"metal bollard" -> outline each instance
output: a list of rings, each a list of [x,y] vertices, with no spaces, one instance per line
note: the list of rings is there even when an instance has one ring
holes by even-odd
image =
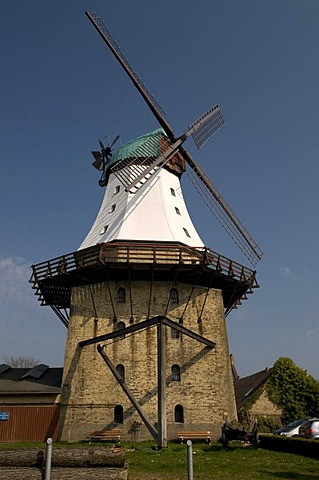
[[[187,440],[187,457],[188,475],[188,480],[193,480],[193,457],[192,442],[191,440]]]
[[[51,469],[52,451],[52,445],[53,441],[52,438],[48,438],[46,444],[47,442],[46,454],[45,473],[44,480],[50,480]]]

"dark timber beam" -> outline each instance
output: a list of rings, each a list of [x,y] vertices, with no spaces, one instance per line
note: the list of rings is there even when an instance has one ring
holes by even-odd
[[[124,382],[104,350],[104,346],[98,345],[97,350],[106,364],[109,368],[119,384],[135,408],[143,422],[156,442],[159,443],[159,438],[157,432],[153,427],[147,417],[143,412],[140,405],[133,394]]]
[[[215,348],[216,343],[188,329],[180,324],[175,322],[171,320],[166,317],[161,316],[157,316],[130,326],[107,334],[95,337],[79,342],[79,346],[82,347],[90,345],[109,340],[115,338],[124,336],[153,326],[161,323],[173,329],[177,330],[181,333],[197,341],[206,345],[211,348]]]
[[[158,323],[157,317],[149,320],[143,321],[125,328],[106,334],[100,336],[94,337],[90,339],[79,342],[79,346],[82,347],[93,344],[119,337],[123,337],[125,335],[133,333],[140,330],[148,328]]]
[[[167,430],[166,407],[166,386],[165,367],[166,363],[165,356],[166,351],[165,344],[165,325],[162,321],[157,324],[157,366],[158,394],[157,398],[158,402],[158,437],[159,445],[162,449],[167,447]]]

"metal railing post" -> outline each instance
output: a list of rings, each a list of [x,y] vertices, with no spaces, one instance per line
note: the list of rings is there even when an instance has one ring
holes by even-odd
[[[193,457],[192,442],[191,440],[187,440],[187,458],[188,480],[193,480]]]
[[[52,455],[52,445],[53,441],[52,438],[48,438],[46,443],[47,443],[46,453],[45,472],[44,480],[50,480]]]

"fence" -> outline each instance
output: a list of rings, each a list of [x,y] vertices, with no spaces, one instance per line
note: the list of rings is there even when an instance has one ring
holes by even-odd
[[[27,406],[0,405],[0,410],[0,437],[0,443],[23,442],[44,442],[49,436],[54,440],[58,439],[58,432],[60,412],[60,405],[36,406],[25,405]]]

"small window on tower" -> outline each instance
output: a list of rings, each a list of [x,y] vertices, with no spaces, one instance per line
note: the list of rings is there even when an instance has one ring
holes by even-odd
[[[111,205],[109,212],[111,213],[115,211],[116,207],[116,204],[112,204],[114,205]]]
[[[179,331],[173,328],[171,330],[171,337],[172,339],[176,339],[180,338],[180,336]]]
[[[176,423],[184,423],[184,409],[182,405],[176,405],[174,411],[174,418]]]
[[[120,191],[120,185],[117,185],[114,189],[114,194],[118,194]]]
[[[179,299],[178,290],[176,288],[172,288],[170,291],[170,300],[171,304],[179,304]]]
[[[187,237],[191,238],[190,234],[189,233],[186,228],[183,228],[184,232]]]
[[[124,411],[122,406],[120,405],[116,405],[114,409],[114,423],[116,423],[123,424],[124,416]]]
[[[126,292],[125,288],[122,287],[118,289],[117,294],[117,303],[126,303]]]
[[[125,326],[125,322],[120,321],[120,323],[119,321],[115,327],[115,330],[118,331],[124,329],[125,329],[126,325]],[[125,338],[125,335],[121,335],[120,334],[119,339],[121,339]]]
[[[175,207],[176,214],[181,215],[179,208]]]
[[[120,364],[119,363],[116,367],[116,370],[122,381],[125,382],[125,369],[124,365]]]
[[[175,197],[176,196],[175,191],[173,188],[170,188],[171,195]]]
[[[107,230],[109,226],[107,225],[105,226],[104,226],[100,232],[100,235],[104,235],[102,234],[106,233]]]
[[[180,369],[179,365],[176,364],[171,367],[171,380],[174,381],[179,381],[181,380]]]

